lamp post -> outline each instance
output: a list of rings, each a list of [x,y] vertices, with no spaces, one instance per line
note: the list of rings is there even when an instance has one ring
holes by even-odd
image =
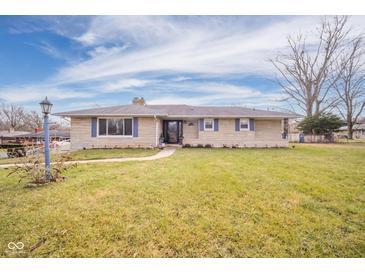
[[[40,102],[41,108],[42,108],[42,112],[44,115],[44,127],[43,125],[44,133],[44,140],[45,160],[45,179],[48,183],[51,179],[50,157],[49,142],[49,131],[48,120],[51,109],[53,105],[46,97],[43,101]]]

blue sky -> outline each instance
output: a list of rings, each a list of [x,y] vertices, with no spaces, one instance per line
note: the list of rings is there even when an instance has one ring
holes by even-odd
[[[133,96],[142,96],[150,103],[162,103],[208,105],[237,105],[262,108],[288,107],[287,103],[280,102],[283,96],[275,83],[276,71],[267,59],[273,57],[277,52],[286,50],[286,37],[302,31],[310,37],[321,17],[305,16],[144,16],[0,16],[0,102],[21,104],[30,109],[38,109],[38,103],[46,94],[54,104],[54,111],[59,111],[130,103]],[[365,26],[363,17],[350,18],[356,26]]]

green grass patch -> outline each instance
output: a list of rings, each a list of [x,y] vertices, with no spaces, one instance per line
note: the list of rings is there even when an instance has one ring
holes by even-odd
[[[112,149],[93,149],[81,150],[75,151],[70,153],[70,156],[75,160],[90,160],[95,159],[118,158],[137,157],[141,157],[150,156],[155,154],[160,150],[156,149],[145,149],[139,148],[141,149],[130,148],[122,149],[114,148]]]
[[[292,149],[180,149],[171,157],[155,161],[81,165],[67,172],[67,179],[63,182],[35,189],[24,188],[25,184],[19,184],[16,177],[5,177],[8,171],[0,169],[0,255],[4,257],[18,256],[23,257],[365,257],[365,147],[297,145]],[[10,242],[24,242],[24,253],[10,253],[6,245]]]

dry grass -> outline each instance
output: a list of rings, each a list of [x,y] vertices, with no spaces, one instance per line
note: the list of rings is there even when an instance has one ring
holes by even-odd
[[[5,257],[15,256],[28,257],[365,257],[365,146],[361,147],[296,145],[295,149],[182,149],[169,158],[148,162],[133,162],[106,164],[82,165],[68,172],[66,181],[36,189],[27,189],[14,178],[7,178],[5,170],[0,170],[0,215],[1,255]],[[24,253],[9,253],[7,243],[21,241],[25,244]]]

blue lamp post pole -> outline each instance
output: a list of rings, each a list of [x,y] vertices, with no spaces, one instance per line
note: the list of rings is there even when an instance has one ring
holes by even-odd
[[[44,113],[44,124],[43,128],[44,132],[44,142],[45,162],[45,177],[46,183],[50,181],[52,176],[51,175],[50,159],[49,140],[49,114],[51,110],[53,104],[46,98],[40,103],[42,110],[43,115]]]

